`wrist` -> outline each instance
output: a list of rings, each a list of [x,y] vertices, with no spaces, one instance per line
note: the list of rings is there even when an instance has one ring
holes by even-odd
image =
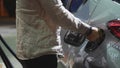
[[[92,32],[92,27],[90,27],[86,33],[86,36],[89,36]]]

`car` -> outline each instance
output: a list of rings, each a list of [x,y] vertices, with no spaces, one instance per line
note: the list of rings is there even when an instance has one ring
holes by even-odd
[[[98,47],[90,53],[85,51],[88,41],[86,38],[83,43],[78,47],[71,46],[70,44],[65,43],[64,39],[65,35],[68,30],[62,29],[62,35],[61,35],[63,46],[64,53],[67,58],[66,60],[67,62],[62,61],[67,68],[71,67],[74,68],[81,68],[79,67],[88,68],[120,68],[120,0],[80,0],[82,1],[77,3],[80,3],[78,8],[74,10],[72,10],[72,8],[67,9],[70,11],[77,17],[83,21],[87,23],[92,26],[98,27],[104,30],[105,34],[105,38],[103,42],[101,43],[99,47]],[[73,0],[76,1],[78,0]],[[64,3],[63,5],[65,5]],[[76,3],[75,5],[77,5]]]

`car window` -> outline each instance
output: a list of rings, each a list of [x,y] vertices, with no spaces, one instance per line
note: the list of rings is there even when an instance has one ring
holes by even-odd
[[[114,1],[120,4],[120,0],[111,0]]]

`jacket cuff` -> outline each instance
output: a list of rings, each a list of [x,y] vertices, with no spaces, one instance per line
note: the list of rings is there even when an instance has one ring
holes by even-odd
[[[82,22],[78,24],[78,28],[79,32],[85,36],[88,36],[92,31],[92,26],[91,26],[86,23]]]
[[[86,36],[90,35],[92,32],[92,27],[90,25],[90,28],[86,31],[85,35],[86,33]]]

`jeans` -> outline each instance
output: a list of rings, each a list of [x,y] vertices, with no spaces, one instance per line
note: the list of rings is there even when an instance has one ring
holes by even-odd
[[[23,68],[57,68],[57,56],[54,54],[50,54],[52,55],[47,55],[41,56],[37,58],[28,60],[20,60],[21,64],[22,64]]]

